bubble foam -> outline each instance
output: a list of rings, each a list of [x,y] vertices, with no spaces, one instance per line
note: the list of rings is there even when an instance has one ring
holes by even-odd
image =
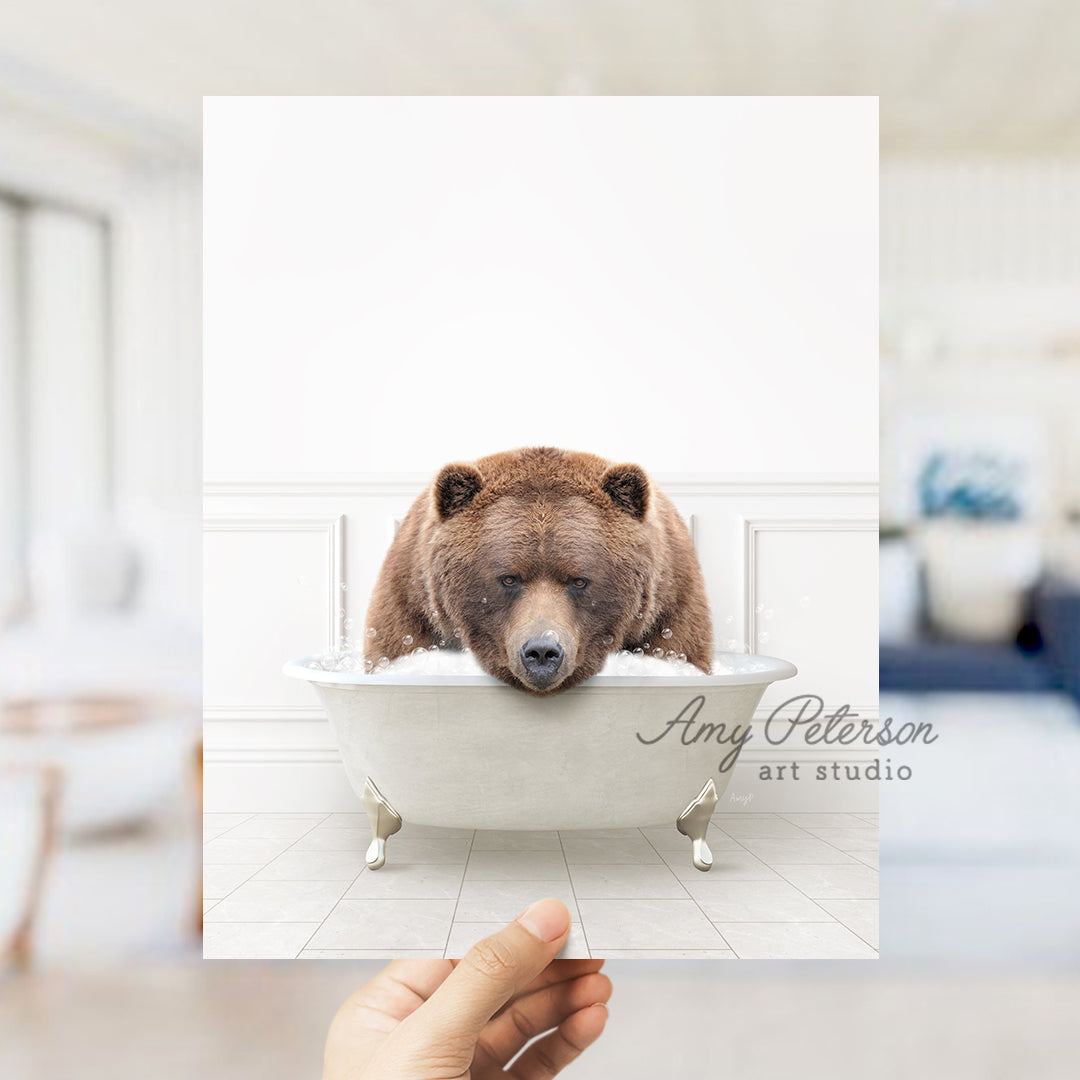
[[[450,675],[473,676],[486,674],[471,652],[434,648],[427,650],[419,648],[391,662],[384,657],[373,664],[365,660],[361,652],[348,650],[328,653],[307,661],[305,666],[311,669],[332,672],[363,672],[395,676],[427,676]],[[669,653],[665,656],[645,655],[640,651],[621,650],[609,655],[598,675],[603,676],[635,676],[660,677],[700,676],[705,674],[699,668],[688,662],[684,654]],[[752,654],[726,654],[714,659],[712,675],[735,675],[764,671],[768,666]]]

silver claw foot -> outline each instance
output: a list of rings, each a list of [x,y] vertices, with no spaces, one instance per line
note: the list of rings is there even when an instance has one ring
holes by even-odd
[[[373,838],[365,854],[365,861],[368,868],[374,871],[384,866],[386,859],[386,840],[402,828],[402,818],[392,807],[369,777],[365,781],[361,799],[362,804],[367,814],[373,834]]]
[[[700,871],[709,871],[713,864],[713,856],[705,838],[707,830],[719,798],[714,781],[710,778],[695,799],[685,808],[676,821],[678,831],[689,838],[692,844],[692,863]]]

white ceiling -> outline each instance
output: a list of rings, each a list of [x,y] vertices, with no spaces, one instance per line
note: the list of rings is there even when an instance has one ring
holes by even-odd
[[[130,138],[165,139],[196,149],[199,141],[202,94],[879,94],[883,154],[1077,153],[1080,149],[1080,6],[1073,0],[157,0],[32,0],[0,5],[0,98],[78,115],[82,122]]]

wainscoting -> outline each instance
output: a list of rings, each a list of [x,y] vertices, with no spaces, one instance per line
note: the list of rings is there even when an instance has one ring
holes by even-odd
[[[205,484],[204,588],[205,808],[214,812],[356,812],[359,803],[346,781],[332,732],[309,686],[280,674],[284,660],[363,639],[366,604],[394,529],[428,477],[379,477],[219,480]],[[862,477],[755,476],[743,477],[656,476],[691,525],[712,606],[717,649],[755,651],[787,658],[800,668],[797,678],[770,687],[755,717],[754,734],[741,757],[721,810],[875,812],[877,783],[831,778],[833,762],[865,769],[878,755],[875,747],[807,745],[798,728],[778,746],[765,738],[765,721],[783,703],[799,695],[819,695],[825,716],[846,704],[860,718],[877,719],[877,483]],[[776,766],[799,764],[799,782],[775,778]],[[817,780],[816,766],[825,765],[829,779]]]

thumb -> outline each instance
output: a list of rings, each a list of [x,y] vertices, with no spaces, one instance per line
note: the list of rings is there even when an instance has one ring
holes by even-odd
[[[425,1004],[410,1020],[415,1021],[414,1034],[422,1039],[430,1038],[443,1046],[452,1039],[467,1040],[470,1048],[493,1015],[526,986],[553,960],[565,942],[570,929],[569,911],[559,900],[548,898],[534,903],[503,929],[475,944]]]

